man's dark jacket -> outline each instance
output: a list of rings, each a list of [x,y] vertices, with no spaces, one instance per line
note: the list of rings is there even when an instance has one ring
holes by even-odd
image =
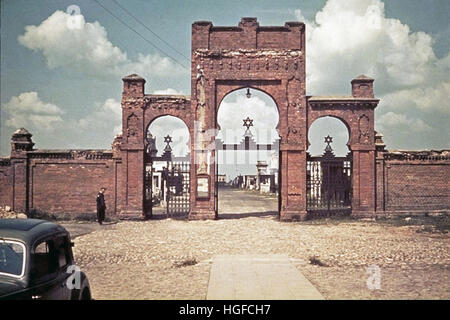
[[[104,194],[100,192],[99,191],[97,198],[97,210],[101,210],[106,208],[104,197]]]

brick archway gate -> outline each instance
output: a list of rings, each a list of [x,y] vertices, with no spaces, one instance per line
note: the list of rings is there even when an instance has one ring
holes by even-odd
[[[243,18],[237,27],[214,27],[211,22],[195,22],[192,27],[192,68],[191,72],[192,108],[196,125],[194,134],[196,142],[192,146],[193,164],[191,174],[191,219],[215,218],[214,186],[215,182],[214,165],[215,153],[213,141],[215,135],[206,129],[217,129],[216,116],[221,101],[229,93],[237,89],[249,87],[262,91],[272,97],[278,107],[279,121],[277,128],[281,139],[280,149],[281,159],[281,207],[280,218],[285,220],[299,218],[306,215],[306,176],[297,172],[305,172],[306,162],[306,114],[305,79],[305,28],[303,23],[297,22],[287,23],[282,27],[260,27],[255,18]]]
[[[217,126],[217,112],[221,101],[229,93],[241,88],[254,88],[271,96],[277,106],[279,114],[278,133],[280,137],[280,219],[285,220],[301,219],[307,216],[306,178],[307,164],[307,130],[315,119],[327,115],[339,117],[348,125],[351,136],[350,148],[353,155],[353,214],[372,215],[375,210],[375,153],[373,123],[374,119],[373,110],[379,100],[373,98],[373,79],[362,77],[352,80],[352,97],[306,97],[305,52],[305,25],[300,22],[289,22],[282,26],[268,27],[259,25],[256,18],[243,18],[237,27],[214,27],[211,22],[203,21],[192,23],[191,97],[146,95],[144,91],[145,80],[135,75],[124,78],[123,107],[123,137],[114,143],[120,146],[122,154],[121,174],[119,180],[121,212],[143,214],[145,133],[150,122],[158,116],[171,115],[181,118],[189,128],[191,145],[190,219],[216,219],[215,196],[215,138]]]
[[[352,81],[352,96],[312,96],[307,98],[308,114],[307,124],[308,130],[314,121],[321,117],[330,116],[341,120],[347,127],[349,134],[349,138],[348,147],[351,153],[352,159],[352,197],[351,201],[352,215],[359,216],[369,216],[375,214],[376,200],[375,152],[374,110],[380,100],[374,98],[373,89],[373,79],[364,76],[360,76]]]

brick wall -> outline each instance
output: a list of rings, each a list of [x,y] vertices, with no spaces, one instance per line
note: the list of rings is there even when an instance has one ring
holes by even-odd
[[[199,21],[194,23],[192,27],[192,47],[193,51],[200,48],[214,50],[268,49],[291,49],[304,50],[304,24],[300,22],[288,22],[283,26],[260,26],[256,18],[242,18],[238,26],[213,26],[211,22],[207,21]]]
[[[107,214],[114,214],[120,212],[122,197],[118,196],[118,188],[121,180],[118,174],[121,165],[120,158],[114,158],[111,150],[31,150],[12,155],[12,157],[0,159],[0,206],[9,206],[17,212],[29,212],[35,209],[49,213],[68,213],[73,214],[96,213],[96,197],[100,187],[106,187],[105,199],[107,206]]]
[[[438,210],[440,211],[450,211],[450,190],[449,186],[450,176],[450,157],[448,152],[435,153],[422,151],[420,152],[385,153],[382,162],[378,157],[377,172],[377,211],[383,211],[384,210],[389,213],[404,213],[425,212]]]
[[[12,207],[12,190],[13,192],[12,185],[13,187],[12,180],[12,168],[10,164],[10,159],[0,159],[0,206],[7,206]]]
[[[112,161],[63,161],[33,161],[29,168],[29,210],[38,209],[46,212],[59,213],[92,213],[96,212],[96,197],[100,187],[106,187],[105,199],[107,206],[107,214],[114,214],[114,167]]]

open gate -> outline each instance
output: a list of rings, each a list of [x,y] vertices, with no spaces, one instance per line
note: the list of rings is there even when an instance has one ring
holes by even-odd
[[[352,186],[352,169],[351,152],[345,157],[336,157],[330,145],[332,141],[332,137],[328,136],[324,139],[327,144],[323,156],[317,157],[312,157],[308,155],[307,168],[307,209],[309,213],[315,216],[324,216],[339,214],[351,214]]]

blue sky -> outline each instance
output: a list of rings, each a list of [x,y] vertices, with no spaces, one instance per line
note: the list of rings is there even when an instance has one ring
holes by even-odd
[[[168,43],[169,47],[122,10],[113,0],[103,0],[101,4],[158,47],[160,51],[125,26],[94,1],[1,0],[1,46],[0,99],[1,109],[0,150],[2,157],[10,153],[9,143],[12,132],[19,127],[25,127],[32,133],[37,148],[109,148],[116,132],[120,131],[120,104],[122,85],[121,76],[136,72],[147,78],[146,93],[177,93],[190,94],[190,72],[179,65],[189,66],[190,62],[183,56],[190,57],[191,23],[197,20],[210,20],[215,25],[236,25],[244,15],[257,17],[260,25],[283,25],[287,21],[303,20],[307,22],[307,93],[311,95],[336,94],[350,95],[350,80],[362,73],[375,77],[375,95],[382,100],[376,111],[376,128],[383,133],[389,149],[438,149],[449,148],[449,131],[450,55],[449,1],[389,0],[249,1],[172,1],[116,0]],[[67,8],[72,5],[79,6],[83,20],[83,29],[74,30],[67,27]],[[326,130],[319,130],[318,139],[327,134]],[[236,97],[229,104],[238,102]]]

